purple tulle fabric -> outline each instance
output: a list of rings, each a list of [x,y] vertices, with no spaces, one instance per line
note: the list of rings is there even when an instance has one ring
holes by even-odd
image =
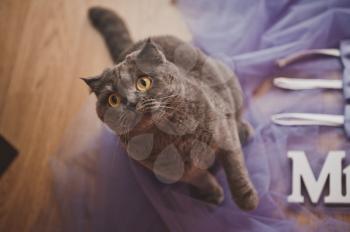
[[[256,131],[254,139],[244,147],[246,162],[251,178],[259,193],[261,200],[257,209],[250,213],[241,211],[230,198],[223,171],[219,171],[217,177],[225,190],[225,202],[217,207],[206,204],[190,197],[185,185],[179,183],[171,185],[160,183],[153,174],[129,158],[112,132],[100,123],[95,114],[93,95],[73,122],[59,150],[51,163],[55,178],[56,195],[63,217],[66,231],[197,231],[350,231],[350,223],[342,220],[340,215],[350,214],[350,206],[336,207],[325,206],[322,201],[314,206],[308,201],[304,204],[288,204],[286,199],[291,190],[291,163],[287,157],[288,150],[301,150],[305,152],[315,174],[319,173],[328,152],[332,150],[342,150],[349,151],[350,143],[346,140],[343,128],[330,128],[314,126],[302,127],[284,127],[273,125],[270,120],[271,114],[285,112],[297,112],[342,114],[344,109],[342,92],[317,90],[292,92],[273,88],[257,96],[253,96],[259,86],[276,76],[288,77],[342,79],[342,63],[336,58],[319,58],[304,60],[280,69],[275,64],[275,60],[302,49],[319,48],[337,48],[342,40],[350,39],[350,1],[330,0],[320,1],[214,0],[180,0],[177,4],[194,36],[194,44],[212,56],[221,59],[233,69],[238,76],[246,96],[246,105],[245,118],[252,123]],[[349,153],[343,166],[350,164]]]

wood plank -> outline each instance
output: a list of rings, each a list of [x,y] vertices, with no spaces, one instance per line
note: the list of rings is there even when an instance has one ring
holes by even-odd
[[[89,93],[86,88],[77,77],[93,75],[100,72],[106,67],[111,65],[111,61],[101,37],[90,25],[86,17],[88,6],[95,5],[109,6],[119,12],[126,20],[135,39],[140,39],[149,35],[164,34],[173,34],[188,40],[190,36],[177,11],[167,1],[155,0],[143,1],[131,0],[106,1],[60,0],[53,1],[37,0],[26,1],[16,0],[5,0],[0,3],[0,31],[3,32],[0,37],[0,121],[0,133],[4,135],[21,150],[19,157],[0,180],[0,231],[61,231],[61,227],[57,210],[49,210],[57,208],[51,196],[52,185],[48,160],[58,146],[64,131],[72,117],[77,113]]]

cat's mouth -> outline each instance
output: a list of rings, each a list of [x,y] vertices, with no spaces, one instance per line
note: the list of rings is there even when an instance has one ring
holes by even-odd
[[[177,108],[178,105],[174,106],[174,102],[175,100],[174,95],[164,96],[166,97],[153,98],[143,99],[138,103],[136,105],[134,109],[136,113],[140,115],[140,120],[135,127],[134,130],[139,131],[145,131],[150,129],[156,125],[165,121],[172,115],[173,115],[175,111],[178,111]]]

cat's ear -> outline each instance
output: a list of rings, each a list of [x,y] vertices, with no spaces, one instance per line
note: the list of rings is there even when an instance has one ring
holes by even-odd
[[[159,65],[163,63],[165,63],[166,59],[164,55],[160,49],[158,47],[152,40],[150,37],[145,43],[141,50],[137,56],[137,63],[141,65],[153,65],[151,66]]]
[[[80,79],[84,81],[89,87],[90,88],[90,92],[94,92],[96,95],[99,89],[101,80],[101,76],[94,76],[96,77],[80,78]]]

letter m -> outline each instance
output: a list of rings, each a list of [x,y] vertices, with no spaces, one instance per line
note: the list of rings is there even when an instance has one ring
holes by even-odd
[[[330,151],[324,163],[318,178],[316,179],[312,171],[308,161],[304,152],[302,151],[288,151],[288,156],[292,161],[293,165],[292,170],[292,193],[288,197],[287,201],[295,203],[304,203],[304,198],[301,193],[301,180],[303,180],[305,186],[312,203],[317,203],[324,187],[329,176],[329,195],[325,196],[324,201],[326,203],[350,203],[350,198],[342,195],[342,161],[345,156],[345,151]]]

